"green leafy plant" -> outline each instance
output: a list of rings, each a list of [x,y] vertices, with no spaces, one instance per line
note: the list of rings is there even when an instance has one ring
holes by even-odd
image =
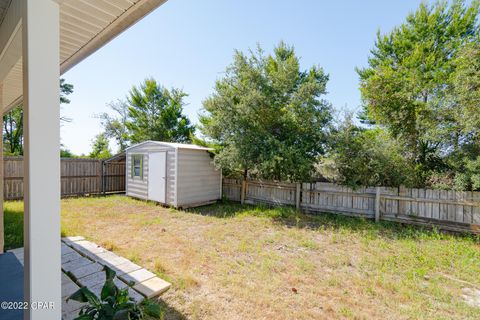
[[[137,320],[144,319],[144,313],[140,307],[128,294],[128,288],[120,289],[118,288],[113,281],[116,275],[115,271],[105,265],[104,270],[106,275],[106,279],[102,289],[100,297],[98,297],[86,287],[81,288],[66,299],[68,300],[73,300],[82,303],[87,303],[80,310],[79,314],[76,320]]]
[[[235,51],[233,62],[226,70],[224,77],[215,82],[214,93],[203,101],[203,111],[199,118],[201,131],[208,142],[212,143],[215,148],[215,163],[228,175],[277,180],[298,181],[311,178],[318,155],[323,155],[332,118],[331,104],[325,100],[326,88],[329,77],[321,67],[315,65],[305,70],[301,67],[300,60],[293,47],[281,41],[275,48],[273,54],[266,54],[259,45],[256,50],[251,50],[247,53]]]

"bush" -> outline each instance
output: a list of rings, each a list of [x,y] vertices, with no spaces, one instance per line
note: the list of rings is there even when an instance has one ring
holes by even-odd
[[[128,288],[120,289],[115,285],[114,280],[116,273],[110,268],[106,266],[102,269],[105,271],[106,279],[102,289],[100,297],[98,297],[86,287],[81,288],[66,299],[73,300],[85,304],[80,310],[79,314],[76,320],[139,320],[144,319],[145,314],[158,318],[162,315],[159,305],[147,300],[141,305],[136,303],[133,298],[129,297]]]
[[[429,176],[426,181],[426,186],[433,189],[444,190],[450,190],[454,188],[455,182],[455,177],[454,173],[450,172],[432,172]]]
[[[472,186],[472,190],[476,190],[474,191],[480,190],[480,174],[473,174],[471,178]]]
[[[469,173],[458,173],[455,175],[454,182],[454,189],[457,190],[461,191],[464,190],[470,190],[471,186],[471,177]]]
[[[476,191],[480,190],[480,156],[473,160],[467,159],[464,163],[463,168],[456,169],[461,172],[456,173],[454,181],[454,188],[457,190],[469,190]]]
[[[343,122],[332,136],[330,152],[328,156],[320,160],[319,168],[319,172],[329,179],[341,184],[349,185],[353,187],[362,185],[367,186],[397,186],[401,185],[412,186],[415,182],[415,170],[406,160],[402,155],[399,143],[395,140],[389,137],[388,133],[379,128],[371,129],[364,129],[354,125],[349,117],[345,122]]]

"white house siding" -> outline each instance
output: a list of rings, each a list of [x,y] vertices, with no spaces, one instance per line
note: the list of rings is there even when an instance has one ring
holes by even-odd
[[[148,155],[149,153],[167,151],[167,157],[166,162],[167,168],[166,203],[172,205],[174,204],[175,190],[176,179],[175,178],[175,148],[163,146],[153,143],[145,143],[127,150],[126,165],[126,174],[127,178],[126,189],[126,194],[133,197],[148,200],[148,171],[149,166]],[[143,180],[139,177],[131,177],[131,156],[137,154],[144,154],[143,163]]]
[[[220,183],[221,175],[220,171],[215,170],[212,159],[207,151],[201,150],[178,149],[178,175],[177,204],[178,206],[198,204],[209,201],[220,199],[221,188]]]

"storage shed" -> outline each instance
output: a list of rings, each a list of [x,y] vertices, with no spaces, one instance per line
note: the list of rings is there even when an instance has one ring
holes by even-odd
[[[126,149],[126,195],[137,198],[154,201],[179,208],[192,207],[211,203],[221,198],[221,192],[222,179],[221,172],[215,168],[210,152],[211,149],[195,145],[154,141],[146,141],[130,147]]]

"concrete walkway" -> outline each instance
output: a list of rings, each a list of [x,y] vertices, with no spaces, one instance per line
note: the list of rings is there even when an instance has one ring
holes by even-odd
[[[66,298],[77,290],[82,286],[86,286],[93,292],[99,296],[105,280],[105,274],[102,270],[105,265],[110,267],[116,272],[117,277],[114,281],[119,288],[128,288],[130,295],[135,301],[139,302],[146,298],[152,298],[157,296],[169,289],[171,284],[161,279],[151,272],[134,263],[129,260],[119,256],[81,237],[67,237],[62,239],[62,260],[61,265],[62,271],[62,315],[64,320],[68,320],[73,319],[77,316],[82,304],[73,301],[65,302]],[[10,250],[23,265],[23,248]]]
[[[0,254],[0,302],[5,302],[20,303],[24,301],[23,287],[24,283],[24,278],[23,267],[14,254],[10,252]],[[21,309],[11,309],[0,307],[0,319],[5,320],[22,320],[24,315],[23,310]]]

